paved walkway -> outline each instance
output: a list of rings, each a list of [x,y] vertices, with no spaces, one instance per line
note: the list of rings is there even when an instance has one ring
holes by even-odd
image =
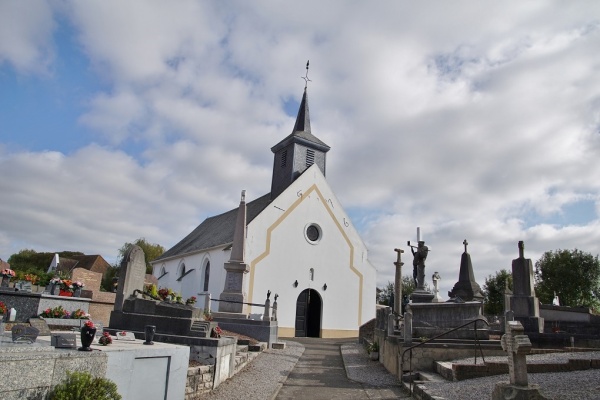
[[[326,399],[388,399],[411,398],[400,386],[374,386],[348,379],[346,368],[341,352],[341,345],[356,342],[356,339],[292,338],[306,347],[304,352],[276,395],[275,399],[279,400]]]

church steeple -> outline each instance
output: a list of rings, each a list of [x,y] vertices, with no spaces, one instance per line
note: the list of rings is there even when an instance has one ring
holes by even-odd
[[[307,88],[305,85],[303,96],[300,105],[296,120],[292,133],[285,138],[270,149],[274,154],[274,160],[271,193],[271,199],[275,199],[280,194],[299,176],[309,167],[313,164],[317,164],[324,176],[326,172],[326,154],[331,148],[313,135],[311,131],[310,118],[307,95]],[[308,71],[307,76],[302,78],[308,83]]]

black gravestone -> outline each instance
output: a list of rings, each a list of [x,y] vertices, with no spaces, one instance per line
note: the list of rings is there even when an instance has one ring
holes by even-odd
[[[20,324],[13,326],[12,331],[12,341],[15,343],[30,343],[30,344],[35,342],[39,334],[39,330],[37,328]]]

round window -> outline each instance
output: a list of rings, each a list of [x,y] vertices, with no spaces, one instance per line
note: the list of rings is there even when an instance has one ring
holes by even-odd
[[[305,233],[306,239],[310,242],[314,244],[318,242],[321,238],[322,234],[321,230],[319,226],[315,224],[310,224],[305,228]]]

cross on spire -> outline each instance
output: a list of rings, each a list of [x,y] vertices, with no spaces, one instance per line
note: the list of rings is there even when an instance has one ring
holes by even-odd
[[[463,242],[463,244],[465,248],[465,253],[467,253],[468,240],[467,242],[466,238]]]
[[[309,81],[311,82],[313,81],[308,78],[309,63],[309,59],[306,64],[306,75],[303,77],[300,78],[305,80],[305,88],[306,90]]]

